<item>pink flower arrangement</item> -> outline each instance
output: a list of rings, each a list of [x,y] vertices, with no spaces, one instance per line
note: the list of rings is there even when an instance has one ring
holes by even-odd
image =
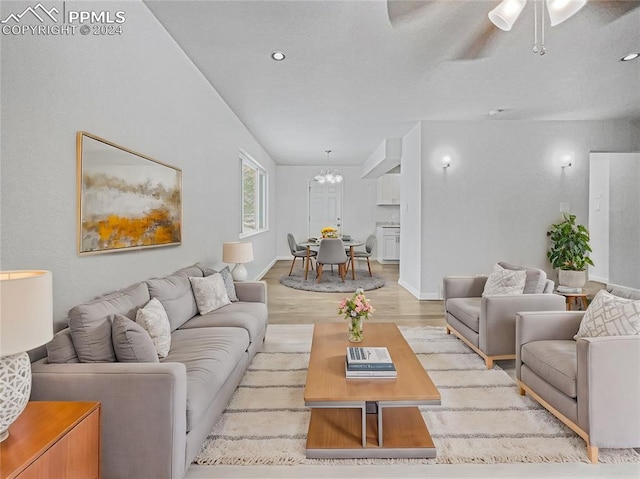
[[[352,297],[343,299],[339,304],[339,315],[344,315],[345,319],[354,319],[359,318],[366,319],[374,312],[374,308],[370,305],[369,301],[366,297],[362,288],[358,288]]]

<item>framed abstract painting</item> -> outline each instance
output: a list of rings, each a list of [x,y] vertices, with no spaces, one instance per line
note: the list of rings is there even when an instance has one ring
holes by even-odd
[[[182,235],[182,171],[176,168],[81,130],[77,135],[77,141],[78,251],[80,255],[106,253],[180,244]]]

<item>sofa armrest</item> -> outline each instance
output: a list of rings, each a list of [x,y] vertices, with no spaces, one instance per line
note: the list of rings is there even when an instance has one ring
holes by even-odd
[[[236,295],[240,301],[249,302],[258,302],[267,303],[267,291],[266,282],[262,281],[247,281],[243,282],[235,282]]]
[[[591,446],[611,448],[640,447],[640,408],[638,408],[638,397],[640,397],[640,336],[610,336],[594,338],[581,338],[577,340],[577,357],[578,421],[580,426],[589,433]]]
[[[481,297],[488,277],[483,275],[479,276],[448,276],[443,279],[443,292],[445,303],[447,299],[454,298]]]
[[[515,350],[516,354],[516,377],[520,380],[521,360],[521,347],[530,342],[544,340],[570,340],[577,333],[581,321],[584,315],[584,311],[530,311],[526,312],[518,312],[516,316]]]
[[[565,297],[554,294],[521,294],[517,295],[500,295],[486,296],[482,298],[479,322],[479,348],[489,356],[514,354],[515,348],[516,313],[523,311],[546,311],[563,310],[565,306]]]
[[[186,367],[180,363],[92,363],[50,364],[42,360],[32,364],[32,400],[75,401],[89,400],[101,402],[102,423],[101,446],[102,476],[110,478],[165,478],[182,477],[185,471],[186,443]]]

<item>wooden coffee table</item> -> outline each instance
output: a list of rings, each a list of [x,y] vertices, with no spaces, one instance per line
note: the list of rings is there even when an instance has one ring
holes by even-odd
[[[346,348],[355,344],[348,342],[348,328],[346,323],[316,323],[314,332],[304,397],[306,406],[312,408],[305,454],[310,458],[436,458],[436,449],[417,405],[440,405],[440,393],[394,323],[367,323],[364,327],[364,341],[356,345],[366,347],[387,347],[397,370],[397,379],[345,379]]]

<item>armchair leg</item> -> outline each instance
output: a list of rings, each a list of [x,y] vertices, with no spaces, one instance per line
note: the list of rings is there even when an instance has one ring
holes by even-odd
[[[489,357],[485,357],[485,361],[486,369],[491,370],[489,369],[493,369],[493,358]]]
[[[526,392],[520,385],[519,387],[519,393],[521,396],[525,396]]]
[[[370,276],[371,277],[372,277],[372,273],[370,263],[369,257],[367,257],[367,263],[368,269]]]
[[[317,282],[319,283],[321,279],[322,274],[323,266],[321,263],[317,263],[316,269],[317,275]]]
[[[588,444],[587,445],[587,454],[589,461],[593,464],[597,464],[598,462],[598,447],[592,446]]]

